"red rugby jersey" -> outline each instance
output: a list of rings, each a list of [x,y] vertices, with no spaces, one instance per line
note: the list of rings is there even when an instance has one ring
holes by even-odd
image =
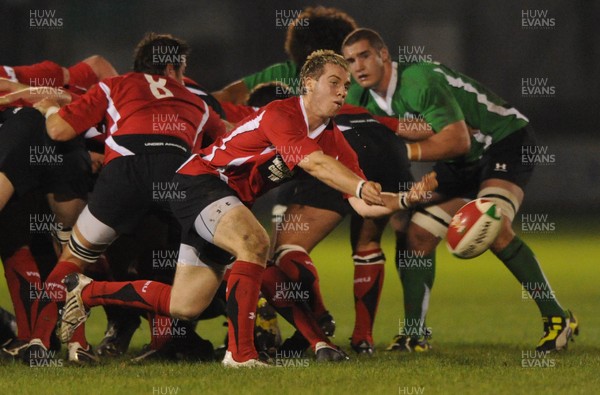
[[[335,158],[355,173],[364,179],[356,154],[351,148],[336,125],[332,120],[309,133],[307,119],[302,97],[294,97],[288,99],[275,101],[262,108],[251,117],[247,118],[229,133],[198,154],[193,155],[179,168],[178,173],[186,175],[212,174],[218,176],[237,192],[238,196],[245,204],[250,205],[262,194],[288,180],[293,176],[295,166],[312,152],[321,151]]]
[[[123,136],[138,136],[144,146],[160,146],[161,137],[166,141],[165,146],[179,149],[183,152],[189,151],[201,137],[203,130],[216,138],[224,133],[225,127],[219,116],[202,100],[190,92],[181,84],[169,77],[139,73],[130,73],[123,75],[105,79],[93,87],[77,100],[59,110],[59,115],[80,134],[101,121],[106,121],[108,135],[105,141],[105,164],[119,156],[135,155],[136,150],[121,144]],[[178,139],[179,143],[171,144],[173,138]]]

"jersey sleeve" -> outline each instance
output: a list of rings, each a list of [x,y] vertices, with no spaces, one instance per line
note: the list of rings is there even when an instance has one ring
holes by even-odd
[[[98,82],[98,78],[90,65],[82,61],[68,68],[69,74],[69,81],[68,86],[74,88],[84,92],[92,86]]]
[[[13,69],[17,79],[21,83],[33,86],[47,86],[58,87],[63,86],[64,80],[63,67],[55,63],[47,60],[42,62],[30,65],[20,66],[14,66]]]
[[[263,130],[264,134],[280,155],[290,170],[291,170],[308,155],[316,151],[321,151],[322,149],[316,142],[308,137],[304,121],[296,119],[287,114],[276,109],[267,109],[263,121]]]
[[[402,74],[401,81],[400,93],[406,103],[411,110],[422,114],[424,119],[430,124],[435,132],[438,132],[446,126],[458,121],[465,120],[464,115],[447,82],[443,80],[443,76],[433,75],[430,69],[421,68],[417,65],[406,69]]]
[[[242,78],[243,81],[249,91],[260,84],[275,81],[285,82],[287,85],[291,85],[290,80],[298,77],[298,68],[296,64],[290,61],[274,64],[258,72]]]
[[[226,134],[226,128],[225,124],[218,113],[209,105],[207,103],[206,107],[208,111],[206,123],[202,126],[203,130],[203,134],[202,141],[200,146],[194,147],[194,152],[213,143],[219,138]]]
[[[108,101],[104,91],[100,88],[102,83],[94,86],[86,93],[68,105],[62,108],[58,114],[74,129],[77,134],[81,134],[91,127],[99,123],[104,119],[108,106]]]

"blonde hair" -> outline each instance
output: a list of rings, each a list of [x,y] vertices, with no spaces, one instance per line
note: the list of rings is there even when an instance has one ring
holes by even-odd
[[[308,78],[318,79],[323,74],[325,65],[328,64],[332,64],[337,65],[343,68],[347,71],[349,71],[349,63],[340,55],[331,50],[316,50],[309,55],[301,70],[300,75],[302,89],[304,90],[305,81]]]

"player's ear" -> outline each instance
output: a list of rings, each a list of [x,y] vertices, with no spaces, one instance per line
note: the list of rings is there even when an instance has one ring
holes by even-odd
[[[314,78],[310,77],[306,77],[304,81],[304,91],[303,93],[305,94],[309,92],[312,92],[316,83],[316,81]]]
[[[164,70],[164,75],[172,78],[176,79],[177,72],[172,64],[167,64]]]
[[[386,62],[390,60],[390,56],[389,51],[387,47],[383,47],[379,52],[379,54],[381,58],[384,62]]]

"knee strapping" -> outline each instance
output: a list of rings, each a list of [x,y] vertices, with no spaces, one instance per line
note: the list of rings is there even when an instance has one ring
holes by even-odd
[[[494,202],[499,209],[501,210],[501,214],[509,218],[512,223],[514,218],[520,207],[519,201],[516,196],[509,191],[503,188],[495,187],[487,187],[479,191],[478,198],[483,198],[488,199]]]
[[[94,263],[100,256],[104,252],[105,248],[99,248],[95,249],[89,248],[84,246],[75,233],[72,233],[68,243],[68,246],[72,254],[76,257],[87,263]]]
[[[411,221],[429,232],[435,236],[440,238],[444,238],[452,218],[453,217],[438,206],[430,206],[423,209],[419,209],[413,216]]]

